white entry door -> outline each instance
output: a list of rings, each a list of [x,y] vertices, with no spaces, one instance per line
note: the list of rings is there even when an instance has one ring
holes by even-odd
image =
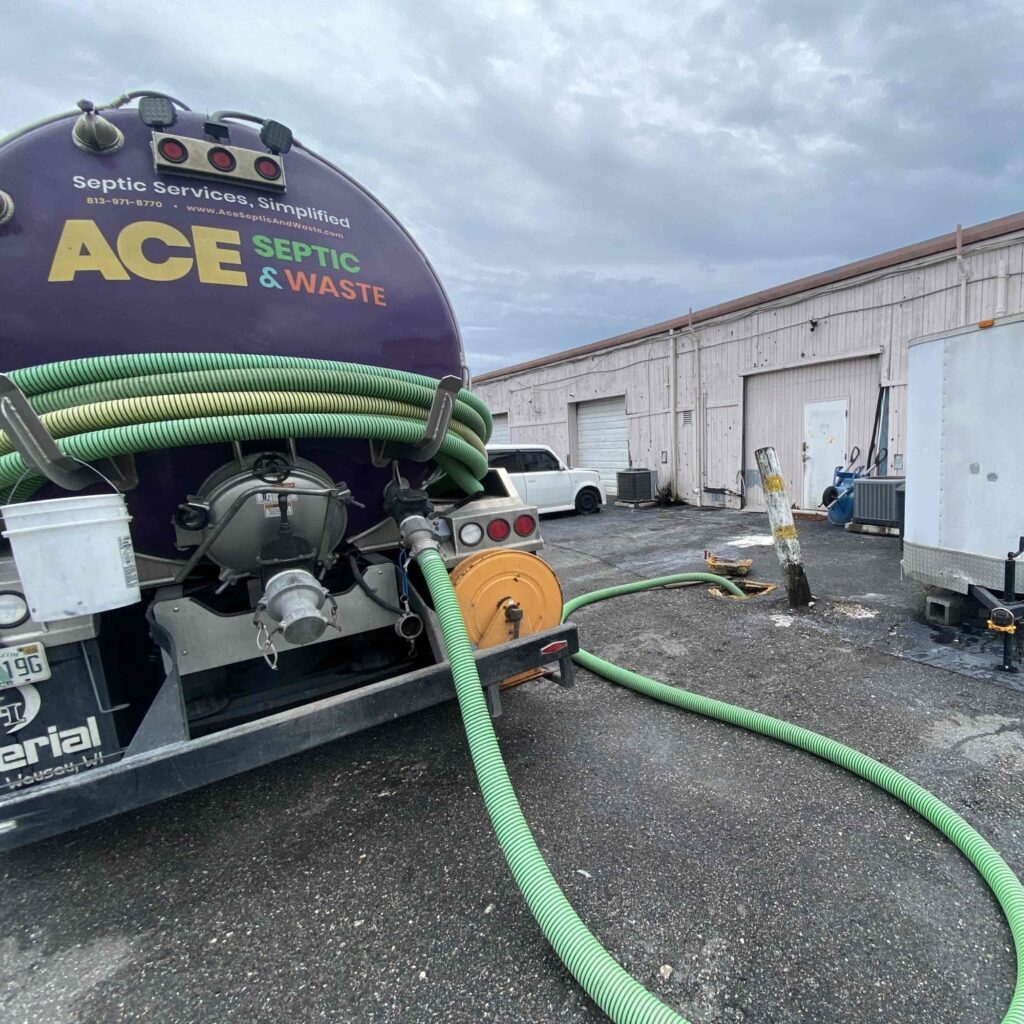
[[[826,401],[804,403],[803,480],[803,508],[815,510],[820,504],[823,491],[832,483],[836,466],[845,466],[847,446],[847,424],[848,404],[846,398]]]

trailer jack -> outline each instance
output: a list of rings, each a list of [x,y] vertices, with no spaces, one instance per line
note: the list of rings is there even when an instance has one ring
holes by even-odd
[[[1019,670],[1013,663],[1018,622],[1024,621],[1024,601],[1017,600],[1016,571],[1017,560],[1024,552],[1024,537],[1020,537],[1017,552],[1008,552],[1004,564],[1004,583],[1002,599],[986,587],[973,585],[968,592],[990,613],[986,626],[993,634],[1002,637],[1002,661],[995,667],[1000,671],[1015,675]]]

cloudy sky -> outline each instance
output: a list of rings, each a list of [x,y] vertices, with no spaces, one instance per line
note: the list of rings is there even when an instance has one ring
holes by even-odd
[[[746,0],[731,3],[621,0],[396,0],[218,4],[9,0],[4,6],[4,59],[0,66],[0,131],[66,108],[83,95],[98,102],[143,85],[177,94],[195,109],[240,108],[275,117],[363,182],[403,220],[427,251],[453,297],[474,373],[612,335],[802,275],[1024,208],[1024,2],[1006,2]]]

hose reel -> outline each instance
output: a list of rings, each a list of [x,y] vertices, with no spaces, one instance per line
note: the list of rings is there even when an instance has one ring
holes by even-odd
[[[472,643],[478,648],[488,648],[556,626],[560,621],[563,598],[559,581],[550,566],[536,555],[522,551],[493,549],[479,552],[460,563],[451,573],[452,585]],[[542,674],[539,668],[507,678],[502,685],[506,688]]]

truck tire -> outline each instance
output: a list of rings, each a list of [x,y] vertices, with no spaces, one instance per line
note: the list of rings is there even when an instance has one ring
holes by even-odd
[[[581,490],[577,495],[575,501],[575,507],[578,514],[593,514],[601,512],[601,504],[600,495],[597,490],[588,487]]]

